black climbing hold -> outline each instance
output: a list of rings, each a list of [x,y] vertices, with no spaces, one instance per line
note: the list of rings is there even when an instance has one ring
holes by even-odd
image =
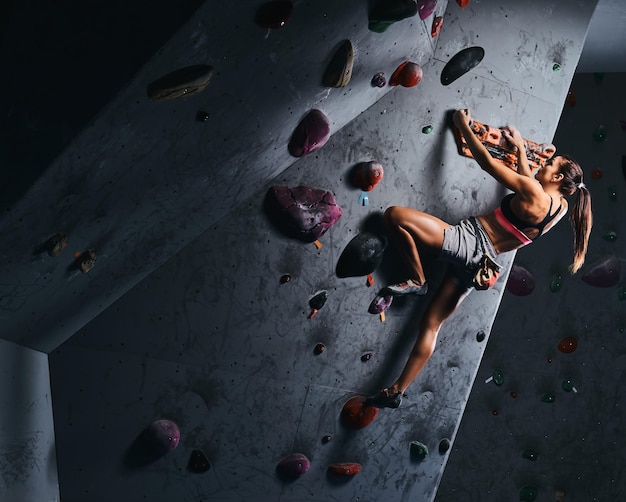
[[[450,446],[450,440],[446,438],[445,438],[440,441],[439,446],[439,452],[440,454],[444,454],[449,450]]]
[[[485,341],[484,340],[486,336],[485,332],[482,330],[480,330],[476,335],[476,340],[479,342]]]
[[[372,353],[366,353],[361,356],[361,360],[362,362],[366,362],[370,360],[372,357]]]
[[[192,450],[188,463],[187,468],[190,472],[197,473],[202,473],[207,472],[210,468],[210,463],[208,459],[204,453],[200,450]]]
[[[285,274],[281,276],[280,281],[281,284],[285,284],[291,281],[292,279],[291,275],[289,274]]]
[[[314,348],[314,352],[317,356],[318,355],[322,354],[325,350],[325,348],[326,348],[324,344],[320,342],[321,343],[317,343]]]
[[[309,301],[309,305],[312,309],[317,310],[321,309],[327,301],[328,297],[328,291],[322,291],[313,296]]]
[[[210,116],[208,112],[200,110],[200,111],[197,112],[196,116],[196,120],[199,122],[207,122]]]
[[[339,258],[336,268],[336,273],[339,278],[364,276],[372,272],[379,266],[382,261],[387,243],[387,239],[383,237],[367,232],[362,232],[351,240],[346,247]]]
[[[329,443],[333,438],[333,436],[329,434],[325,435],[324,435],[322,439],[322,442],[325,444]]]
[[[471,70],[479,64],[484,57],[485,53],[483,47],[474,46],[462,50],[452,57],[444,67],[441,74],[441,83],[444,85],[449,85],[463,75]]]

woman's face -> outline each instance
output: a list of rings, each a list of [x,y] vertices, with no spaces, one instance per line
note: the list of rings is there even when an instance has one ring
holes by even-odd
[[[545,163],[544,167],[540,168],[536,174],[535,179],[543,184],[555,181],[558,181],[563,178],[559,171],[561,165],[562,159],[560,156],[554,156]]]

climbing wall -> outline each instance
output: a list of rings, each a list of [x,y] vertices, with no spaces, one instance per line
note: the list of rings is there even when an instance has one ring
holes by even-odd
[[[619,500],[626,494],[626,486],[621,467],[626,461],[624,440],[617,430],[624,419],[623,361],[625,348],[626,311],[625,248],[626,173],[624,163],[625,105],[621,90],[626,83],[624,74],[576,74],[554,139],[560,151],[569,153],[581,162],[585,172],[584,181],[592,194],[594,222],[586,266],[574,277],[567,273],[569,245],[573,236],[567,225],[561,225],[535,245],[519,251],[501,305],[438,495],[436,501],[499,500],[531,500],[536,493],[536,500],[577,502]],[[500,372],[502,379],[498,386],[492,378],[494,371]]]
[[[281,28],[260,28],[254,14],[259,2],[240,3],[225,14],[209,1],[98,115],[3,220],[3,229],[14,235],[5,276],[13,289],[1,299],[13,322],[3,326],[3,337],[49,352],[61,497],[65,500],[249,500],[433,500],[504,289],[507,272],[493,291],[471,295],[441,333],[437,352],[398,411],[382,410],[371,425],[361,430],[347,429],[340,419],[342,406],[352,396],[372,393],[395,379],[416,336],[415,327],[429,297],[395,302],[383,318],[367,311],[378,287],[403,277],[397,257],[390,248],[368,287],[366,276],[340,278],[335,269],[343,248],[365,228],[380,228],[380,214],[390,204],[411,205],[452,221],[491,208],[504,193],[472,161],[458,155],[447,117],[449,110],[469,106],[479,119],[496,126],[515,122],[526,135],[541,142],[551,141],[594,5],[555,8],[501,7],[494,1],[464,7],[442,3],[422,21],[417,14],[389,25],[369,25],[365,3],[295,3],[293,16]],[[342,210],[341,218],[314,245],[282,234],[263,204],[269,187],[306,185],[331,191]],[[146,99],[146,86],[174,68],[209,62],[213,73],[206,91],[161,104]],[[312,108],[325,112],[332,135],[322,147],[298,159],[287,146],[299,122]],[[354,44],[354,66],[349,84],[338,89],[319,82],[334,52],[347,37]],[[470,72],[441,83],[446,63],[462,49],[482,46],[485,55]],[[350,182],[355,164],[375,160],[385,169],[382,181],[367,195]],[[55,259],[43,253],[32,259],[31,247],[59,230],[68,231],[68,248]],[[275,468],[292,453],[306,456],[295,467],[310,466],[298,479],[288,479]],[[379,87],[373,77],[382,72],[388,85],[395,69],[407,60],[422,69],[401,77],[400,85]],[[332,463],[360,464],[360,471],[352,477],[328,472]],[[93,270],[80,271],[80,253],[92,248],[97,252]],[[322,291],[329,297],[313,317],[311,299]],[[430,36],[434,17],[442,15],[444,26],[439,36]],[[443,271],[433,262],[428,269],[434,286]],[[428,448],[415,454],[414,441]],[[514,256],[502,257],[507,270]]]

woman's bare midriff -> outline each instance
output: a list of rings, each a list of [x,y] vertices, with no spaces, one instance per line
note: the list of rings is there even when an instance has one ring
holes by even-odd
[[[486,215],[481,215],[476,217],[485,230],[491,241],[497,253],[503,253],[517,249],[523,246],[521,242],[501,225],[498,221],[494,213],[490,213]],[[531,229],[527,236],[532,239],[538,231],[537,229]]]

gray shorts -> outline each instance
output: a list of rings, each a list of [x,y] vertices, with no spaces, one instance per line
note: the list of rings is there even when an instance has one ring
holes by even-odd
[[[493,257],[497,255],[489,238],[479,221],[472,217],[470,219],[466,219],[444,231],[443,246],[437,259],[449,264],[449,270],[454,278],[458,280],[459,284],[468,290],[473,288],[473,277],[479,262],[485,251]],[[476,231],[481,233],[482,241],[486,247],[484,251]]]

